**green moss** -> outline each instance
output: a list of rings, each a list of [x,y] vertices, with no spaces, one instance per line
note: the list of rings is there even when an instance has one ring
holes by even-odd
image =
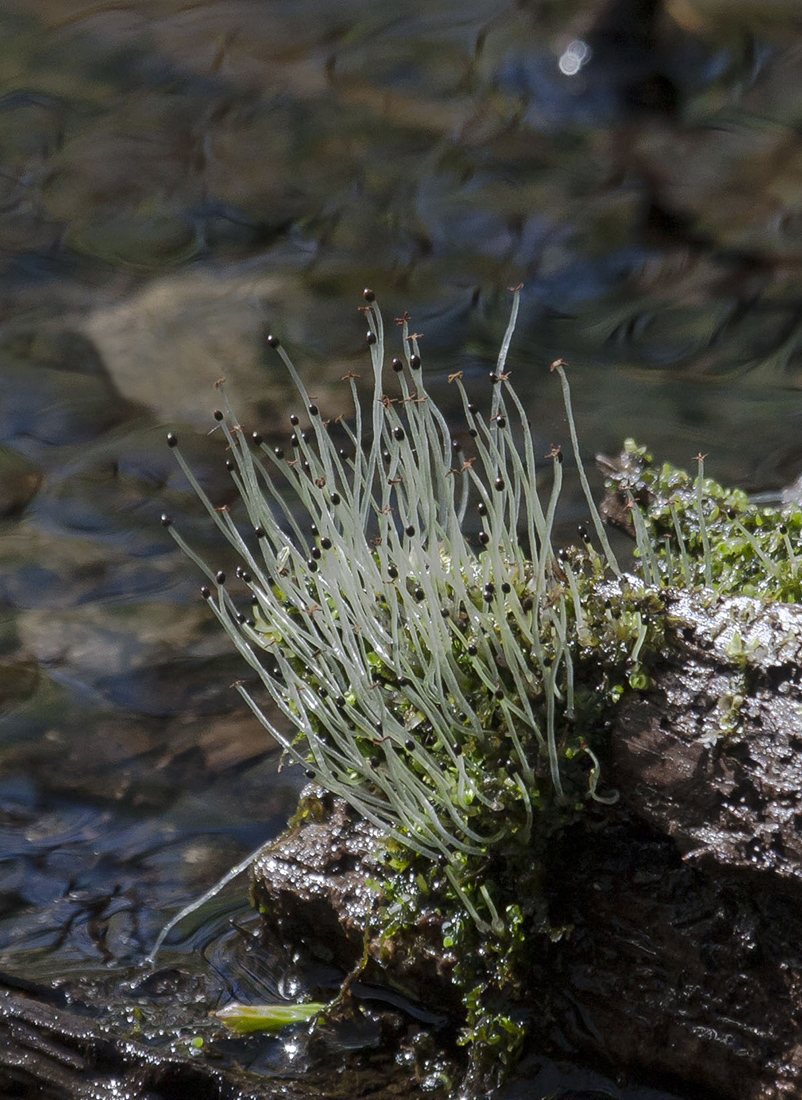
[[[490,755],[487,746],[471,745],[470,750],[488,776],[485,792],[497,797],[510,824],[505,837],[478,854],[462,855],[450,862],[459,890],[441,873],[433,875],[420,857],[399,845],[389,844],[391,876],[384,886],[380,911],[373,923],[389,942],[396,938],[402,943],[423,915],[440,923],[445,954],[454,956],[454,980],[462,990],[465,1017],[460,1040],[470,1054],[469,1076],[478,1083],[502,1076],[517,1060],[532,1017],[531,990],[528,979],[537,956],[569,931],[553,923],[548,912],[545,870],[550,842],[556,833],[583,814],[591,791],[612,801],[616,792],[596,792],[601,759],[606,756],[609,727],[622,697],[633,690],[647,690],[665,639],[665,615],[660,593],[635,584],[605,584],[602,563],[591,547],[566,549],[557,565],[553,582],[569,601],[569,618],[576,616],[566,575],[569,569],[582,607],[583,628],[572,642],[573,710],[560,712],[557,729],[565,798],[557,799],[544,774],[532,801],[534,821],[528,821],[524,806],[504,769],[505,737],[499,736]],[[464,900],[474,911],[496,914],[489,927],[476,924]],[[559,695],[568,695],[564,677],[556,685]],[[483,720],[490,727],[494,716],[491,704]]]
[[[274,726],[250,685],[238,687],[259,718],[306,773],[385,831],[387,873],[368,934],[381,937],[388,958],[408,947],[422,918],[438,929],[465,1007],[462,1034],[476,1081],[504,1072],[517,1058],[534,1008],[527,978],[534,959],[569,931],[552,923],[547,902],[547,854],[555,834],[582,815],[590,802],[614,802],[617,793],[605,788],[603,763],[616,710],[627,693],[650,691],[666,638],[665,593],[676,587],[783,600],[798,600],[802,576],[794,549],[802,529],[802,509],[760,509],[705,477],[701,457],[697,475],[653,463],[646,450],[629,441],[609,486],[637,542],[635,574],[622,575],[588,493],[597,542],[554,552],[551,534],[562,478],[562,453],[552,451],[553,488],[541,503],[528,418],[503,369],[518,296],[483,419],[455,376],[475,450],[452,465],[452,441],[443,417],[425,393],[416,338],[401,326],[405,359],[392,361],[399,393],[385,395],[383,325],[371,292],[366,292],[368,336],[375,386],[371,407],[363,414],[356,388],[352,451],[343,459],[287,355],[279,349],[311,419],[292,436],[293,459],[248,439],[229,407],[216,415],[253,534],[243,536],[227,512],[215,509],[193,477],[172,437],[168,441],[213,518],[242,558],[237,575],[251,611],[247,616],[224,582],[172,531],[209,580],[203,595],[249,666],[259,691],[271,697],[285,722]],[[737,731],[747,682],[721,701],[721,734]],[[300,526],[273,484],[276,472],[294,488],[308,514]],[[462,530],[471,497],[484,523],[478,547]],[[565,366],[557,362],[574,451],[581,470]],[[325,815],[324,805],[310,798],[300,807],[294,826]],[[747,677],[749,656],[736,633],[729,646]],[[371,425],[371,441],[363,441],[363,420]]]
[[[663,595],[677,588],[698,590],[703,598],[744,595],[795,603],[800,596],[802,558],[794,552],[802,529],[802,511],[795,505],[781,510],[754,506],[742,491],[725,489],[709,478],[695,476],[666,464],[656,467],[646,449],[628,441],[621,459],[622,471],[607,484],[642,522],[629,521],[637,542],[635,570],[631,582],[612,583],[601,557],[588,545],[564,549],[554,567],[553,586],[565,596],[572,629],[572,666],[575,679],[573,712],[561,712],[558,734],[567,799],[559,801],[545,788],[536,804],[536,820],[524,843],[516,846],[512,840],[460,862],[460,885],[477,907],[483,907],[482,886],[489,893],[500,919],[488,933],[468,918],[460,898],[441,880],[424,894],[415,890],[415,857],[393,863],[399,875],[387,885],[382,916],[386,936],[398,935],[426,907],[436,905],[442,920],[443,944],[457,959],[453,976],[464,991],[465,1021],[461,1039],[471,1052],[473,1076],[486,1080],[516,1062],[533,1010],[527,978],[537,954],[568,931],[552,924],[545,899],[546,852],[554,834],[583,813],[588,797],[587,770],[589,758],[595,772],[607,753],[607,732],[626,693],[651,689],[653,669],[665,650],[666,619]],[[726,650],[731,661],[744,671],[718,705],[721,736],[732,736],[741,730],[743,705],[749,693],[749,650],[736,630]],[[515,801],[505,812],[516,813]],[[564,679],[556,687],[565,693]]]
[[[657,466],[646,448],[628,439],[618,463],[619,469],[610,479],[609,487],[620,495],[620,503],[634,502],[645,529],[637,543],[641,570],[649,580],[663,586],[689,588],[710,587],[719,596],[741,595],[796,604],[802,597],[802,510],[796,503],[780,509],[754,506],[742,490],[724,488],[710,478],[692,475],[667,463]],[[657,576],[650,575],[656,565]]]

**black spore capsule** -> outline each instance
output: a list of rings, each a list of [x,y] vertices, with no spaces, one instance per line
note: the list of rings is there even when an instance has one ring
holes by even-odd
[[[266,537],[266,532],[263,526],[259,525],[254,528],[254,534],[257,539],[262,539]]]
[[[414,595],[416,600],[421,601],[425,598],[425,591],[419,587],[414,590]]]
[[[202,586],[200,590],[203,599],[208,600],[211,596],[211,592],[208,586]]]
[[[321,540],[321,549],[327,550],[331,548],[332,544],[331,540],[327,537],[323,537]]]
[[[410,366],[414,369],[419,369],[421,365],[421,359],[419,355],[413,354],[410,358]]]
[[[450,616],[450,612],[448,608],[443,607],[440,612],[443,619],[448,619]]]
[[[506,425],[506,418],[500,415],[496,417],[497,426],[502,430]]]
[[[399,373],[403,371],[403,363],[397,356],[392,359],[391,365],[394,372]]]
[[[166,441],[169,447],[173,448],[178,445],[178,440],[176,435],[171,431],[167,433]]]
[[[398,441],[403,441],[405,437],[405,433],[403,428],[399,426],[394,428],[393,431],[394,438]]]
[[[505,487],[505,480],[501,477],[497,477],[494,481],[494,489],[498,491],[502,491]]]
[[[388,576],[392,579],[397,579],[399,575],[399,570],[393,565],[388,566]]]
[[[375,295],[374,291],[370,288],[366,287],[363,291],[363,297],[366,302],[371,303],[375,302]]]
[[[269,334],[266,339],[267,344],[272,348],[277,348],[280,346],[280,342],[279,338],[271,334]]]
[[[366,334],[365,340],[368,345],[374,345],[377,341],[376,334],[369,330]]]
[[[274,456],[279,460],[283,459],[285,453],[283,449],[279,447],[274,448]]]
[[[160,518],[161,525],[166,528],[172,526],[172,520],[167,514],[162,514]]]
[[[473,403],[469,403],[467,407],[469,413],[474,414],[478,413],[478,407]]]
[[[254,431],[252,434],[252,441],[255,446],[260,446],[263,442],[263,438],[258,432]]]
[[[509,594],[511,591],[511,585],[507,582],[503,582],[501,586],[501,591],[505,594]]]
[[[341,503],[341,498],[339,494],[335,492],[331,494],[330,499],[332,505],[337,505]]]
[[[417,531],[413,525],[409,525],[405,527],[405,534],[409,537],[413,537]]]
[[[312,547],[311,552],[311,557],[317,560],[321,559],[322,554],[322,550],[318,547]]]
[[[467,648],[468,655],[472,656],[476,656],[478,652],[477,648],[474,644],[470,644]]]
[[[318,416],[319,412],[319,407],[313,403],[308,406],[308,411],[310,416],[314,417]]]
[[[483,545],[487,545],[489,541],[489,535],[484,531],[480,531],[478,535],[479,542]]]
[[[310,572],[316,572],[318,568],[317,562],[314,558],[310,558],[307,562],[307,567]]]
[[[235,470],[235,463],[228,459],[225,461],[225,466],[228,471],[231,472]]]
[[[295,414],[291,414],[289,418],[290,422],[293,426],[297,426],[299,423],[299,417]]]
[[[224,413],[220,410],[214,410],[213,415],[214,419],[219,422],[224,419]]]
[[[216,583],[221,586],[225,584],[226,578],[226,574],[222,571],[218,571],[215,577]]]
[[[477,506],[477,510],[480,516],[485,516],[487,513],[487,508],[484,502],[480,502]]]

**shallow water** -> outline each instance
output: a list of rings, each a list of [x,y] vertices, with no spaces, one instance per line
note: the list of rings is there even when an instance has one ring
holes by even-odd
[[[271,329],[291,348],[322,408],[334,416],[348,407],[340,377],[365,363],[359,292],[372,284],[390,318],[408,310],[422,339],[431,388],[457,421],[446,374],[461,369],[480,400],[508,314],[508,287],[523,282],[522,313],[510,360],[544,452],[568,436],[557,391],[545,365],[559,355],[570,362],[584,450],[614,451],[631,434],[680,465],[704,450],[711,475],[763,491],[791,481],[802,461],[802,320],[797,282],[802,257],[799,24],[793,3],[567,1],[558,5],[297,0],[87,5],[73,0],[12,0],[0,7],[0,545],[0,866],[0,970],[41,982],[126,982],[167,916],[283,824],[294,805],[299,781],[277,770],[274,746],[228,688],[240,670],[197,598],[198,579],[157,521],[163,510],[181,519],[182,531],[223,567],[226,558],[162,440],[170,426],[217,503],[231,490],[210,430],[216,379],[224,375],[244,422],[269,434],[285,432],[292,394],[262,338]],[[169,950],[212,997],[277,994],[281,974],[251,978],[229,943],[245,913],[235,889]],[[562,514],[568,531],[582,512],[569,490]]]

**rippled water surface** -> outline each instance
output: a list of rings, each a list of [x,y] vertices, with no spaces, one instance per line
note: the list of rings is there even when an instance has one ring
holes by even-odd
[[[217,503],[232,499],[218,437],[208,438],[217,379],[224,376],[244,423],[271,436],[285,434],[293,395],[262,337],[271,329],[291,348],[320,406],[335,416],[348,408],[341,376],[365,364],[360,289],[373,285],[390,319],[408,309],[422,340],[431,387],[460,427],[445,376],[461,369],[480,402],[508,312],[510,285],[525,284],[511,364],[544,451],[568,436],[548,363],[558,355],[570,362],[585,451],[613,451],[630,435],[682,465],[703,450],[712,475],[765,492],[788,482],[802,466],[802,38],[798,6],[791,0],[528,0],[503,5],[494,0],[238,0],[93,4],[71,0],[20,0],[0,5],[0,863],[0,971],[122,1000],[163,920],[257,844],[279,832],[296,801],[298,779],[278,769],[273,745],[229,688],[241,670],[197,596],[198,578],[157,520],[167,510],[214,563],[226,558],[163,441],[170,426]],[[284,975],[248,955],[248,914],[241,885],[177,936],[165,963],[194,970],[204,1008],[232,994],[261,998],[283,992]],[[580,1086],[567,1080],[520,1086],[515,1096]],[[572,525],[582,509],[567,494],[563,520]],[[286,1052],[263,1066],[266,1073],[287,1071]]]

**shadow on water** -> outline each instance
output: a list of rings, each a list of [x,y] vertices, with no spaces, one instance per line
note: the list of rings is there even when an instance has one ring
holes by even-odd
[[[436,1084],[404,1051],[407,1017],[366,1013],[365,1034],[224,1041],[206,1011],[229,998],[271,999],[335,981],[334,975],[288,976],[287,963],[256,956],[242,881],[179,931],[151,976],[136,968],[167,917],[288,820],[300,785],[292,773],[278,771],[274,746],[228,688],[240,670],[197,598],[198,579],[158,523],[162,511],[175,515],[206,556],[225,568],[225,553],[162,442],[168,425],[181,431],[183,449],[217,504],[232,501],[219,438],[209,437],[216,379],[224,375],[245,421],[271,438],[286,436],[291,390],[263,346],[268,326],[295,350],[316,400],[333,416],[348,410],[341,376],[364,363],[357,293],[371,283],[391,316],[408,309],[424,339],[433,390],[460,429],[446,375],[460,369],[479,398],[506,319],[508,285],[526,284],[511,363],[544,452],[566,436],[559,398],[544,366],[559,354],[571,362],[583,446],[615,454],[623,437],[634,434],[680,465],[704,449],[711,474],[757,490],[776,489],[798,472],[802,322],[798,275],[802,257],[799,16],[791,0],[572,0],[554,3],[284,0],[150,1],[135,6],[16,0],[0,10],[0,676],[0,971],[94,1015],[102,1008],[109,1029],[203,1058],[202,1047],[303,1095],[336,1095],[373,1066],[372,1096]],[[533,1062],[505,1096],[656,1096],[561,1067]],[[578,497],[566,496],[565,531],[582,515]],[[390,1035],[402,1055],[394,1064],[382,1042]]]

